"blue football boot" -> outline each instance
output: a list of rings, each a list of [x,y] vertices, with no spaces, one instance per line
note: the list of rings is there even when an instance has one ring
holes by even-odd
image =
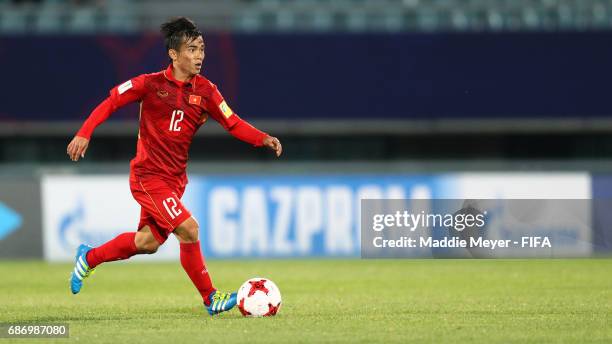
[[[207,307],[207,311],[211,316],[223,312],[228,311],[236,305],[237,301],[237,293],[223,293],[218,291],[214,291],[209,297],[210,302],[210,306]]]
[[[75,265],[74,269],[71,274],[70,283],[70,287],[73,294],[78,294],[82,287],[83,279],[87,277],[92,273],[93,273],[94,269],[90,269],[86,259],[87,253],[93,248],[87,245],[81,244],[77,249],[75,260]]]

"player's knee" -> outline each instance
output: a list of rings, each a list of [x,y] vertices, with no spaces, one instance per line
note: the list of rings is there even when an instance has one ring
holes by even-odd
[[[198,223],[196,223],[186,227],[185,235],[184,238],[186,241],[195,242],[199,240],[199,228],[197,224]]]
[[[137,250],[138,248],[139,253],[150,254],[156,253],[160,245],[154,237],[150,232],[138,232],[135,238],[135,243]]]
[[[156,253],[160,245],[159,245],[156,240],[155,242],[150,242],[146,243],[143,247],[142,252],[146,254],[151,254]]]
[[[175,233],[182,242],[197,242],[199,239],[199,226],[197,222],[192,218],[190,218],[180,225],[175,232]]]

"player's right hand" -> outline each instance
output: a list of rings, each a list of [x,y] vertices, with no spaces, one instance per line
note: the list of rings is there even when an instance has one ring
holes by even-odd
[[[67,148],[67,153],[71,160],[77,162],[80,158],[84,158],[86,151],[88,147],[89,140],[83,137],[75,136],[69,144]]]

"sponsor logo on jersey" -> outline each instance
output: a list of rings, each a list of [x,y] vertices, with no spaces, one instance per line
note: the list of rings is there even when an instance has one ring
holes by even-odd
[[[132,88],[133,86],[132,82],[133,81],[129,80],[118,86],[118,91],[119,95],[123,94],[124,93],[128,90]]]
[[[164,90],[158,90],[157,93],[157,95],[161,98],[167,97],[168,96],[168,92]]]
[[[229,118],[233,113],[233,112],[229,106],[227,104],[225,100],[218,106],[223,114],[226,118]]]
[[[201,100],[201,96],[197,95],[189,95],[189,104],[201,105],[200,104]]]

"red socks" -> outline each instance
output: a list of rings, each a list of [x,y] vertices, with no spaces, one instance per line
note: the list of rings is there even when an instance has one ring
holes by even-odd
[[[209,295],[215,290],[204,263],[204,259],[202,255],[199,241],[194,243],[180,243],[180,258],[181,264],[195,286],[201,295],[205,304],[210,305]],[[134,240],[136,232],[127,232],[119,235],[113,239],[98,247],[94,248],[87,253],[86,259],[90,268],[94,268],[100,264],[106,262],[126,259],[138,253]]]
[[[199,241],[192,243],[180,243],[180,258],[181,264],[195,286],[201,295],[206,306],[210,306],[209,294],[215,290],[212,284],[212,282],[204,264],[204,260],[202,255]]]
[[[134,240],[136,232],[127,232],[119,235],[113,239],[98,247],[91,249],[86,255],[87,262],[90,268],[94,268],[98,265],[105,262],[127,259],[138,253]]]

